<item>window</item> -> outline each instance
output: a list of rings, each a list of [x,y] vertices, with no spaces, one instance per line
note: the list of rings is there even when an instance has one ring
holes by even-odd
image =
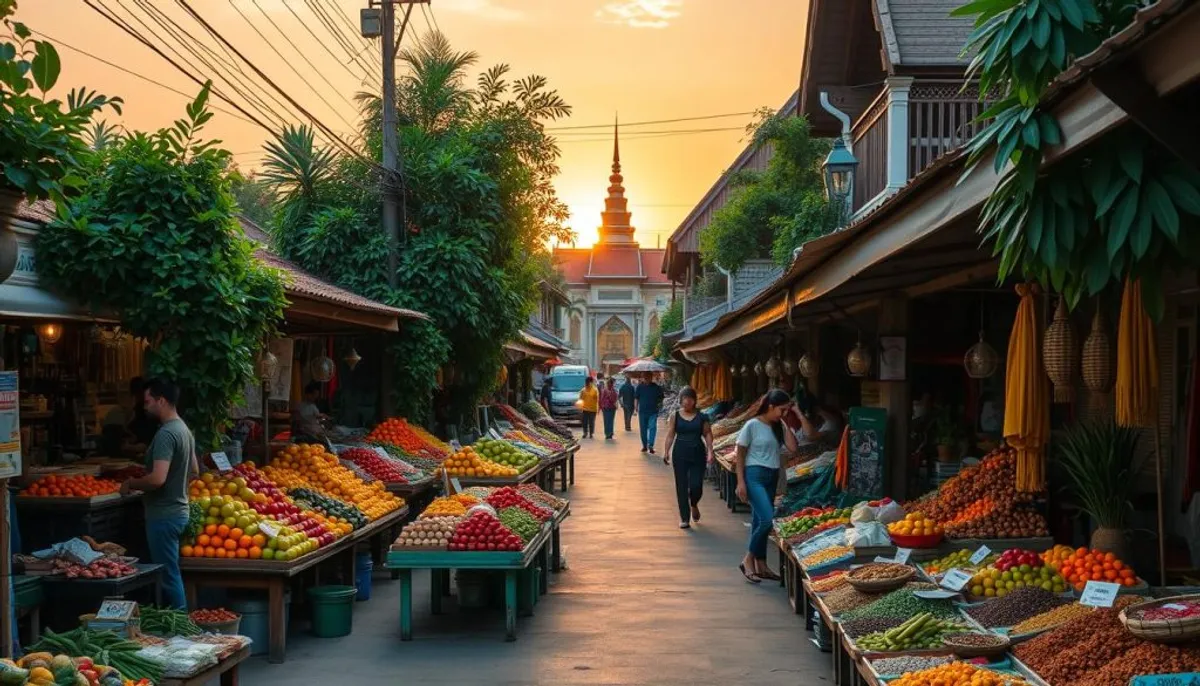
[[[659,329],[660,325],[659,317],[657,312],[652,312],[649,317],[648,322],[648,328],[651,332],[655,331]]]
[[[655,302],[655,304],[658,309],[662,309],[666,308],[668,304],[666,296],[657,296]]]
[[[582,321],[578,315],[572,315],[570,322],[569,342],[573,348],[581,348],[581,335]]]
[[[596,294],[597,300],[602,301],[628,301],[633,300],[633,290],[599,290]]]

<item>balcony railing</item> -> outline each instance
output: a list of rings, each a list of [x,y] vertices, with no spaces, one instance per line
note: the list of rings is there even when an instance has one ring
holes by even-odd
[[[888,91],[885,87],[855,124],[852,130],[853,151],[859,162],[853,189],[852,208],[856,210],[861,208],[883,191],[887,184],[888,134]]]
[[[979,101],[978,87],[971,85],[964,88],[960,82],[921,81],[912,85],[909,96],[909,125],[910,139],[908,155],[909,178],[921,172],[942,155],[963,145],[986,126],[986,122],[978,122],[977,117],[992,103]]]

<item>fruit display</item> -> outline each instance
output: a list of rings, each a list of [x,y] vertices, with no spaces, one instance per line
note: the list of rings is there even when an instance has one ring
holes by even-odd
[[[937,648],[942,645],[942,638],[947,635],[963,633],[968,627],[957,620],[936,617],[930,612],[923,612],[906,620],[897,627],[884,631],[860,636],[855,642],[860,649],[881,652],[894,652]]]
[[[532,502],[516,490],[510,487],[503,487],[496,490],[484,500],[498,511],[507,508],[518,508],[527,512],[538,522],[546,521],[553,516],[553,511],[537,505]]]
[[[366,438],[367,442],[393,445],[403,449],[409,454],[438,459],[443,459],[452,453],[450,446],[441,441],[422,428],[412,424],[402,418],[390,418],[376,426]]]
[[[535,421],[539,419],[548,418],[546,411],[538,402],[531,400],[521,404],[518,409],[520,413],[531,421]]]
[[[519,473],[523,473],[539,463],[538,456],[516,447],[507,441],[484,438],[478,441],[471,446],[481,457],[491,462],[512,467]]]
[[[518,469],[482,458],[471,446],[467,446],[444,461],[443,467],[447,474],[452,477],[483,478],[510,478],[519,475]]]
[[[1082,591],[1088,581],[1093,580],[1120,584],[1126,587],[1138,585],[1139,580],[1133,570],[1113,554],[1094,549],[1081,548],[1063,558],[1057,564],[1059,574],[1078,591]]]
[[[369,522],[366,516],[356,507],[306,488],[294,488],[289,490],[288,494],[296,505],[304,510],[314,511],[326,516],[349,522],[355,530],[366,526]]]
[[[40,668],[69,671],[68,663],[75,665],[87,664],[95,671],[100,672],[98,681],[103,686],[109,686],[111,680],[99,665],[105,665],[118,671],[121,677],[132,680],[146,679],[153,683],[161,682],[164,674],[164,666],[160,663],[141,656],[142,644],[124,639],[110,631],[92,631],[80,628],[64,633],[56,633],[47,628],[37,642],[27,647],[29,652],[18,665],[29,670],[30,684],[57,684],[56,678],[49,681],[35,681],[33,672]],[[9,683],[5,678],[12,672],[6,668],[0,675],[0,682]],[[89,662],[76,662],[80,658],[87,658]],[[86,668],[78,665],[77,670]]]
[[[889,533],[907,536],[931,536],[943,534],[943,527],[935,520],[919,512],[909,512],[903,519],[893,522],[887,526]]]
[[[1054,627],[1081,616],[1089,614],[1096,608],[1072,602],[1041,613],[1024,620],[1011,627],[1010,635],[1020,635],[1038,632]]]
[[[516,488],[521,494],[534,503],[551,509],[557,511],[564,509],[570,503],[565,499],[561,498],[541,489],[535,484],[522,484]]]
[[[931,576],[939,576],[952,569],[957,568],[969,570],[987,566],[999,557],[995,553],[990,554],[978,565],[971,565],[970,559],[974,551],[966,549],[960,549],[938,559],[923,564],[924,571]]]
[[[819,526],[826,525],[826,528],[840,524],[849,524],[850,508],[843,508],[839,509],[830,507],[822,508],[809,507],[801,510],[785,518],[777,519],[774,524],[778,536],[784,539],[806,533]]]
[[[33,686],[122,686],[127,682],[115,667],[94,664],[92,659],[87,657],[76,658],[66,655],[53,655],[46,652],[30,653],[17,661],[9,659],[0,660],[0,683],[17,685],[26,684]]]
[[[1018,492],[1016,488],[1016,457],[1014,452],[1004,446],[983,457],[979,464],[966,467],[935,491],[905,505],[908,512],[919,512],[941,523],[947,536],[954,538],[978,538],[997,539],[1048,536],[1048,529],[1044,517],[1032,509],[1033,494]]]
[[[1015,568],[1020,568],[1020,571],[1029,571],[1027,568],[1036,570],[1044,566],[1044,562],[1036,552],[1014,548],[1004,551],[992,565],[1001,572],[1009,571]]]
[[[541,521],[524,509],[517,507],[507,507],[498,511],[498,519],[506,528],[520,537],[525,544],[529,543],[541,530]]]
[[[1057,570],[1063,561],[1075,553],[1075,548],[1060,544],[1056,544],[1052,548],[1042,552],[1040,556],[1044,563],[1052,567]]]
[[[272,462],[263,469],[263,475],[285,489],[304,487],[355,506],[370,520],[374,521],[402,507],[403,500],[388,492],[381,482],[367,484],[339,462],[338,456],[327,452],[321,445],[293,444],[279,451]]]
[[[935,588],[932,584],[911,582],[902,588],[883,595],[872,602],[844,614],[841,618],[847,620],[868,617],[881,617],[905,619],[927,612],[939,618],[954,619],[960,616],[957,607],[948,599],[927,599],[913,595],[916,590],[931,590]]]
[[[1063,605],[1069,605],[1072,601],[1043,588],[1031,587],[1021,587],[1007,592],[1004,596],[994,598],[983,603],[965,608],[965,613],[985,628],[1010,627],[1025,620]]]
[[[358,467],[375,479],[388,483],[408,483],[412,480],[419,480],[423,473],[409,465],[407,471],[402,467],[403,461],[396,459],[386,459],[373,450],[360,447],[351,447],[338,454],[340,459],[351,463]]]
[[[20,491],[18,495],[36,497],[55,497],[88,498],[118,493],[122,482],[116,480],[99,478],[89,475],[56,475],[52,474],[39,479]]]
[[[394,551],[409,548],[447,549],[463,516],[433,516],[411,522],[404,527],[391,547]]]
[[[951,662],[949,663],[921,671],[905,674],[897,680],[888,683],[892,686],[1028,686],[1028,682],[1018,677],[991,671],[965,662]]]
[[[573,432],[569,428],[553,419],[548,417],[542,417],[534,420],[534,424],[551,432],[569,442],[574,442],[575,438]]]
[[[465,516],[468,507],[463,503],[451,497],[439,497],[432,501],[427,507],[419,516],[419,518],[450,517],[458,517]]]
[[[1067,589],[1067,583],[1061,575],[1046,565],[1034,568],[1027,564],[1022,564],[1003,571],[993,565],[976,572],[968,584],[967,589],[971,596],[978,598],[1002,598],[1016,590],[1027,588],[1035,588],[1054,593],[1064,593]]]
[[[55,565],[68,579],[117,579],[138,574],[138,569],[132,565],[108,558],[101,558],[85,566],[63,560],[56,560]]]
[[[521,537],[510,530],[496,517],[485,512],[477,512],[470,515],[458,524],[448,542],[448,549],[454,551],[498,551],[519,552],[525,547]]]

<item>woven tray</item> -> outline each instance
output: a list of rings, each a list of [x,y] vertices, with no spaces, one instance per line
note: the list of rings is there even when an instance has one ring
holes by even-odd
[[[906,567],[906,572],[893,578],[879,579],[856,579],[855,572],[862,567],[849,571],[846,577],[847,582],[857,590],[866,593],[877,593],[894,590],[903,586],[915,577],[917,571],[912,567]]]
[[[1200,615],[1182,619],[1150,620],[1136,619],[1130,615],[1135,612],[1183,600],[1200,600],[1200,595],[1182,595],[1164,598],[1131,605],[1121,610],[1119,618],[1129,632],[1145,640],[1163,643],[1183,642],[1200,637]]]
[[[1011,644],[1008,638],[997,634],[990,633],[984,635],[997,639],[996,645],[984,646],[969,645],[954,643],[953,635],[942,638],[943,644],[956,655],[962,658],[989,657],[1003,654],[1009,650]]]

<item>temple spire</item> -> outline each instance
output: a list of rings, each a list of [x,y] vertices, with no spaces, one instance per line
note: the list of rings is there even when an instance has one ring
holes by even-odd
[[[614,139],[613,162],[613,171],[619,173],[620,169],[619,140],[619,127],[618,116],[614,114]]]
[[[600,243],[619,243],[637,246],[633,239],[634,229],[630,224],[631,214],[627,209],[627,200],[624,196],[625,191],[621,170],[619,150],[619,120],[614,116],[614,137],[613,160],[609,180],[608,195],[605,200],[605,209],[602,213],[602,223],[599,229]]]

